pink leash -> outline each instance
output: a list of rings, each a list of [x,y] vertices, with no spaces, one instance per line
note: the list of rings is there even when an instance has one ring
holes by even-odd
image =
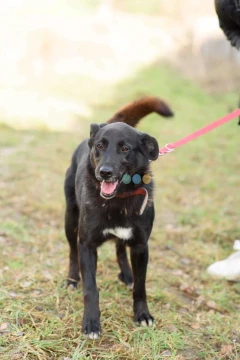
[[[159,150],[159,156],[161,156],[167,153],[169,153],[173,151],[178,147],[183,145],[193,140],[194,139],[207,133],[229,121],[235,118],[240,115],[240,108],[238,109],[237,109],[231,113],[219,119],[204,127],[185,137],[173,143],[166,144],[166,145]]]

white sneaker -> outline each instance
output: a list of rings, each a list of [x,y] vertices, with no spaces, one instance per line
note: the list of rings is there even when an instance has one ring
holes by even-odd
[[[224,260],[216,262],[211,265],[207,268],[207,272],[214,277],[223,278],[230,281],[240,281],[240,251],[237,251]],[[240,250],[240,240],[235,240],[233,248],[236,250]]]

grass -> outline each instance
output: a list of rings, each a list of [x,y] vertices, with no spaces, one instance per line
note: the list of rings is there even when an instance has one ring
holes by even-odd
[[[140,123],[139,129],[156,136],[160,146],[180,138],[223,115],[236,105],[235,95],[210,96],[163,64],[155,64],[118,86],[113,93],[106,89],[101,105],[95,106],[93,119],[83,119],[72,133],[61,133],[41,131],[17,131],[5,126],[0,128],[0,166],[1,170],[0,187],[0,354],[1,360],[32,359],[58,359],[62,360],[95,359],[208,359],[238,359],[240,355],[240,284],[210,278],[206,272],[206,267],[216,260],[224,258],[232,252],[233,241],[239,236],[239,208],[240,200],[238,170],[240,155],[237,147],[239,142],[239,129],[236,120],[156,161],[153,165],[155,179],[156,219],[150,242],[150,257],[147,281],[149,307],[156,320],[156,327],[152,329],[137,327],[132,320],[132,307],[131,292],[117,281],[118,268],[116,263],[113,243],[107,243],[100,248],[97,280],[100,291],[100,303],[103,334],[100,340],[87,342],[80,331],[83,307],[81,290],[70,292],[63,285],[67,275],[68,259],[68,248],[63,229],[64,208],[63,187],[64,174],[74,148],[89,133],[89,122],[103,122],[119,107],[143,94],[155,94],[169,100],[176,114],[174,120],[159,119],[155,114]]]

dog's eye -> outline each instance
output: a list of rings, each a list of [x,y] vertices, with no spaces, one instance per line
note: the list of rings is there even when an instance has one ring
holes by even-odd
[[[122,152],[128,152],[129,150],[130,149],[126,146],[123,146],[121,149]]]
[[[99,143],[95,146],[99,149],[103,149],[103,144],[101,143]]]

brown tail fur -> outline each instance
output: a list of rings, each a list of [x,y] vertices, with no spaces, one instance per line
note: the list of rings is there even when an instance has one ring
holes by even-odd
[[[135,127],[140,120],[144,117],[153,112],[155,112],[165,117],[170,117],[174,115],[172,111],[168,105],[164,101],[157,97],[145,97],[128,104],[118,111],[114,115],[111,119],[106,122],[110,123],[119,122],[123,122],[133,127]]]

